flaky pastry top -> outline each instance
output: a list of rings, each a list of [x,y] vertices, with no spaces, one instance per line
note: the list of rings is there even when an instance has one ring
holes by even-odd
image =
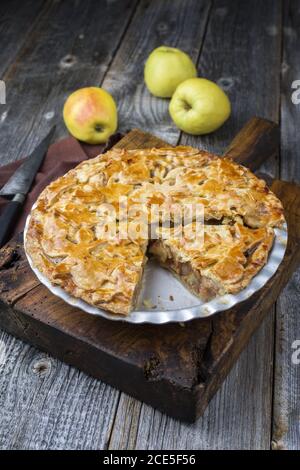
[[[129,210],[139,203],[147,216],[154,204],[169,208],[174,215],[174,225],[176,221],[176,211],[180,205],[201,203],[204,208],[204,224],[219,224],[219,230],[231,233],[233,225],[240,234],[243,245],[250,236],[265,238],[266,244],[259,243],[268,254],[273,238],[273,227],[280,227],[284,221],[283,209],[280,201],[269,189],[264,181],[258,178],[248,169],[225,158],[221,158],[202,150],[182,146],[178,147],[128,150],[114,149],[93,159],[85,161],[46,187],[39,197],[32,212],[25,242],[27,252],[40,272],[71,294],[101,308],[114,312],[128,314],[134,305],[145,262],[148,240],[143,236],[123,239],[121,235],[124,214],[120,207],[120,198],[126,198],[129,220],[134,222],[137,216],[136,211]],[[218,253],[219,263],[223,263],[221,283],[227,285],[231,276],[229,259],[242,259],[239,249],[234,245],[229,257],[225,242],[223,248],[221,239]],[[109,217],[103,208],[106,203],[115,209],[116,219],[116,233],[108,240],[102,230]],[[194,258],[194,263],[204,263],[206,254]],[[245,274],[239,288],[246,285],[251,278]],[[155,223],[163,222],[163,213],[158,213]]]

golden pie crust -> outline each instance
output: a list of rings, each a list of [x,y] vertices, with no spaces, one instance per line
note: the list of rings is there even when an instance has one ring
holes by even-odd
[[[178,276],[195,293],[205,300],[221,294],[238,292],[245,287],[266,262],[274,239],[274,227],[282,226],[284,219],[282,204],[268,188],[263,180],[259,179],[248,169],[229,160],[195,148],[181,147],[128,150],[114,149],[93,159],[85,161],[46,187],[39,197],[35,207],[32,211],[25,242],[27,251],[35,267],[53,283],[60,286],[70,294],[100,308],[113,312],[126,315],[134,308],[145,265],[147,251]],[[162,230],[159,240],[150,241],[141,233],[140,237],[122,238],[124,215],[119,206],[119,197],[126,197],[129,220],[134,223],[137,215],[133,208],[140,203],[148,216],[154,203],[172,209],[174,230],[166,239]],[[204,208],[204,246],[198,247],[188,239],[175,237],[176,227],[176,209],[182,205],[201,203]],[[117,218],[116,233],[108,239],[103,231],[108,215],[102,210],[106,203],[114,208]],[[158,213],[156,222],[159,226],[163,221],[164,213]]]

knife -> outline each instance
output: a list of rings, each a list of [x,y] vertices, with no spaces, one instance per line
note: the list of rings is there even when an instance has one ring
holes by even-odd
[[[27,194],[38,171],[43,160],[55,131],[55,126],[53,126],[47,135],[14,173],[0,191],[0,196],[12,197],[12,200],[8,202],[8,203],[0,217],[0,247],[2,247],[8,240],[10,234],[19,215]]]

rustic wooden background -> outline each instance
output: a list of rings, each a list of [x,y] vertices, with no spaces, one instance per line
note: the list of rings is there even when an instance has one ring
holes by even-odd
[[[173,144],[180,143],[200,146],[221,153],[234,135],[251,116],[258,115],[279,122],[281,127],[281,146],[279,158],[268,162],[263,171],[281,178],[300,182],[300,148],[298,144],[300,124],[300,104],[293,104],[291,98],[293,80],[300,80],[300,1],[258,0],[239,1],[211,0],[109,0],[105,1],[39,0],[25,1],[11,0],[0,2],[0,79],[5,80],[7,92],[7,105],[0,105],[0,143],[2,164],[22,157],[30,151],[53,122],[57,124],[56,139],[66,135],[61,114],[63,103],[70,92],[82,86],[101,85],[113,94],[118,103],[121,132],[136,126],[149,131]],[[9,449],[300,449],[300,365],[292,364],[293,342],[300,338],[300,270],[290,281],[277,303],[253,338],[204,414],[194,425],[182,424],[12,337],[0,331],[1,363],[0,368],[0,449]],[[168,113],[168,101],[151,97],[143,84],[143,63],[151,50],[162,43],[188,51],[197,64],[200,74],[219,83],[231,97],[233,115],[223,128],[210,136],[194,138],[180,133],[171,122]]]

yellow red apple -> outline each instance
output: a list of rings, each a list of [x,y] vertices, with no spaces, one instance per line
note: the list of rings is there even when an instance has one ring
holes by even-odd
[[[105,90],[99,87],[87,87],[79,89],[71,94],[67,99],[64,105],[63,112],[63,116],[65,124],[71,134],[77,139],[90,144],[97,144],[106,142],[111,135],[117,130],[117,108],[113,97]]]

